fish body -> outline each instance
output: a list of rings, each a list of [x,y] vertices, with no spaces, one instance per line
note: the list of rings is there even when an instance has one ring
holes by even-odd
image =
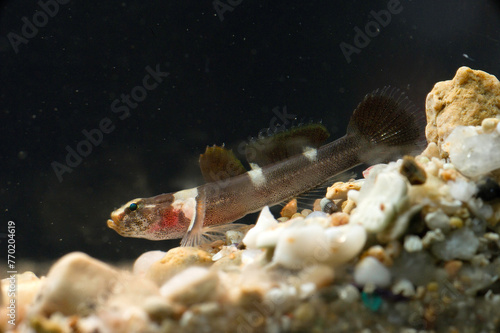
[[[212,232],[222,232],[229,228],[228,224],[239,219],[248,214],[298,196],[316,187],[336,175],[363,163],[412,152],[424,143],[423,134],[424,123],[416,110],[407,98],[393,90],[384,89],[366,96],[353,113],[345,136],[327,144],[317,147],[305,145],[301,147],[301,151],[286,158],[261,166],[250,163],[253,169],[245,173],[237,162],[221,148],[209,150],[204,154],[213,159],[204,163],[214,170],[214,164],[224,176],[214,176],[212,181],[198,187],[173,193],[162,194],[149,198],[134,199],[112,213],[107,225],[123,236],[138,237],[156,240],[183,238],[181,244],[185,246],[193,246],[208,240],[206,237]]]

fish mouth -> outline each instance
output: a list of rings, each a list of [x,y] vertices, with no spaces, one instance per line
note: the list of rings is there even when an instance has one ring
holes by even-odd
[[[107,222],[107,226],[112,229],[116,231],[118,231],[118,225],[114,220],[110,219],[108,219]]]

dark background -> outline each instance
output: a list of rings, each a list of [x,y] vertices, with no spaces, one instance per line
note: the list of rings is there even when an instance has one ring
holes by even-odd
[[[242,1],[221,17],[217,16],[212,1],[71,1],[59,5],[58,13],[49,19],[26,44],[19,44],[17,54],[7,37],[11,32],[22,36],[23,16],[31,23],[40,6],[36,1],[3,1],[0,8],[0,84],[1,148],[0,156],[1,248],[6,253],[6,223],[15,220],[17,260],[50,261],[70,251],[83,251],[102,260],[133,259],[146,250],[170,248],[179,244],[179,240],[156,242],[122,237],[106,227],[106,220],[113,209],[131,199],[192,187],[203,183],[196,165],[198,157],[207,144],[237,144],[270,125],[275,107],[297,115],[300,121],[322,121],[331,130],[333,139],[343,135],[351,112],[366,93],[387,85],[400,87],[423,111],[426,95],[437,81],[451,79],[458,68],[464,65],[500,76],[500,8],[497,1],[401,1],[402,10],[348,63],[339,46],[342,42],[353,44],[355,26],[363,29],[373,18],[369,12],[387,9],[388,1]],[[71,173],[65,173],[61,183],[50,165],[53,161],[65,164],[66,146],[75,148],[84,137],[81,130],[93,130],[107,116],[115,127]],[[111,109],[112,101],[141,84],[148,66],[157,67],[171,74],[133,110],[129,118],[122,120]]]

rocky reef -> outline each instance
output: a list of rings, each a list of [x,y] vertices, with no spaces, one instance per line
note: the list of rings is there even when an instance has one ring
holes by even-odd
[[[285,205],[278,220],[264,207],[255,225],[226,232],[226,239],[198,247],[178,247],[167,252],[153,251],[141,255],[130,270],[118,269],[81,253],[70,253],[56,262],[45,277],[38,278],[30,271],[16,276],[17,290],[16,326],[8,323],[8,279],[2,280],[1,330],[17,332],[370,332],[495,332],[500,330],[500,185],[500,83],[494,76],[462,66],[452,80],[437,83],[427,97],[426,106],[428,147],[419,155],[372,166],[363,172],[363,178],[333,184],[322,199],[309,209],[298,211],[296,201]]]

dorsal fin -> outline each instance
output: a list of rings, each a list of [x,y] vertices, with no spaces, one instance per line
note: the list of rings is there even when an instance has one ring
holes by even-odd
[[[327,129],[321,124],[308,124],[285,131],[279,132],[271,136],[260,138],[249,143],[246,147],[245,153],[247,161],[251,164],[255,164],[261,167],[272,163],[277,162],[292,156],[303,153],[306,148],[318,148],[329,136]]]
[[[201,172],[206,182],[212,182],[222,180],[242,174],[246,172],[246,170],[239,159],[238,160],[232,151],[227,149],[223,146],[218,146],[214,145],[214,146],[206,148],[205,153],[200,155],[199,161]]]

